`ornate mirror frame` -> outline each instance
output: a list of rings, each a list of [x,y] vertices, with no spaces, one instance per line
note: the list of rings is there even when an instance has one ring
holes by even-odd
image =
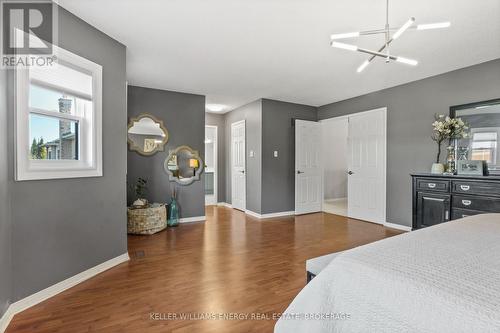
[[[134,151],[141,155],[146,156],[151,156],[161,151],[165,151],[165,146],[169,139],[169,135],[168,131],[164,125],[163,121],[149,114],[144,113],[134,118],[130,118],[127,129],[127,139],[129,146],[130,151]],[[135,144],[129,137],[129,130],[133,127],[135,122],[139,122],[142,118],[148,118],[152,119],[156,123],[158,123],[160,128],[165,134],[165,136],[162,142],[158,144],[158,146],[154,150],[150,152],[146,152],[140,147]]]
[[[169,176],[169,181],[174,181],[180,185],[190,185],[195,181],[200,180],[201,175],[204,170],[204,162],[201,158],[198,151],[193,149],[187,145],[183,145],[178,147],[173,150],[170,150],[168,156],[164,162],[164,169]],[[171,159],[173,155],[177,155],[181,150],[186,150],[190,152],[193,158],[197,159],[199,167],[195,171],[193,177],[180,179],[174,175],[170,169],[168,169],[168,163],[170,159]]]

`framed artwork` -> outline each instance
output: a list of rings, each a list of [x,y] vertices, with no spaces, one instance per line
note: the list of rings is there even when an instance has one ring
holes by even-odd
[[[150,139],[146,138],[145,140],[144,138],[144,152],[147,153],[152,153],[156,148],[157,144],[155,139]]]
[[[457,168],[457,174],[460,175],[480,175],[480,176],[484,175],[485,163],[485,161],[471,160],[458,160],[457,163],[458,163]]]

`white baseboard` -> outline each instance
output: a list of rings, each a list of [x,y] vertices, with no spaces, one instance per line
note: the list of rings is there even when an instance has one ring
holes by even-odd
[[[4,333],[13,317],[15,314],[13,310],[12,303],[7,309],[3,316],[0,319],[0,333]]]
[[[400,230],[405,231],[411,231],[412,229],[412,227],[393,223],[385,222],[383,225],[386,227]]]
[[[229,208],[232,208],[232,205],[228,203],[224,202],[220,202],[216,204],[218,205],[216,206],[221,206]]]
[[[56,284],[18,301],[10,305],[6,312],[0,320],[0,332],[4,332],[14,315],[15,315],[35,305],[64,291],[117,265],[129,260],[129,255],[126,253],[121,255],[91,268]]]
[[[342,198],[334,198],[324,199],[324,202],[334,202],[347,201],[348,198],[346,197]]]
[[[275,213],[261,214],[254,212],[250,210],[245,210],[245,213],[251,216],[255,217],[259,219],[263,219],[279,217],[294,215],[295,215],[295,212],[294,211],[290,211],[280,212]]]
[[[179,219],[179,223],[189,223],[193,222],[204,221],[206,220],[206,216],[196,216],[198,217],[181,218]]]

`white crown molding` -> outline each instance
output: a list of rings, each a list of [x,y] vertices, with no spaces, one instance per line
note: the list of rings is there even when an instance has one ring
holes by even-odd
[[[232,208],[232,205],[228,203],[224,202],[220,202],[216,204],[218,205],[216,206],[221,206],[229,208]]]
[[[4,332],[8,326],[14,315],[15,315],[66,290],[115,266],[129,260],[128,252],[121,255],[91,268],[58,283],[11,304],[0,320],[0,332]]]
[[[245,210],[245,213],[251,216],[255,217],[259,219],[263,219],[280,217],[287,216],[295,215],[295,213],[294,211],[290,211],[280,212],[275,213],[261,214],[254,212],[250,210]]]
[[[189,223],[193,222],[204,221],[206,220],[206,216],[195,216],[197,217],[181,218],[179,219],[179,223]]]
[[[405,231],[412,231],[412,227],[393,223],[385,222],[383,225],[386,227],[395,229]]]

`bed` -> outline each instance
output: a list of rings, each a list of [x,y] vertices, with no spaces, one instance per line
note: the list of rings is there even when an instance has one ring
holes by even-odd
[[[500,214],[485,214],[473,216],[396,236],[346,251],[336,256],[330,264],[299,293],[277,322],[274,333],[368,332],[500,332]]]

